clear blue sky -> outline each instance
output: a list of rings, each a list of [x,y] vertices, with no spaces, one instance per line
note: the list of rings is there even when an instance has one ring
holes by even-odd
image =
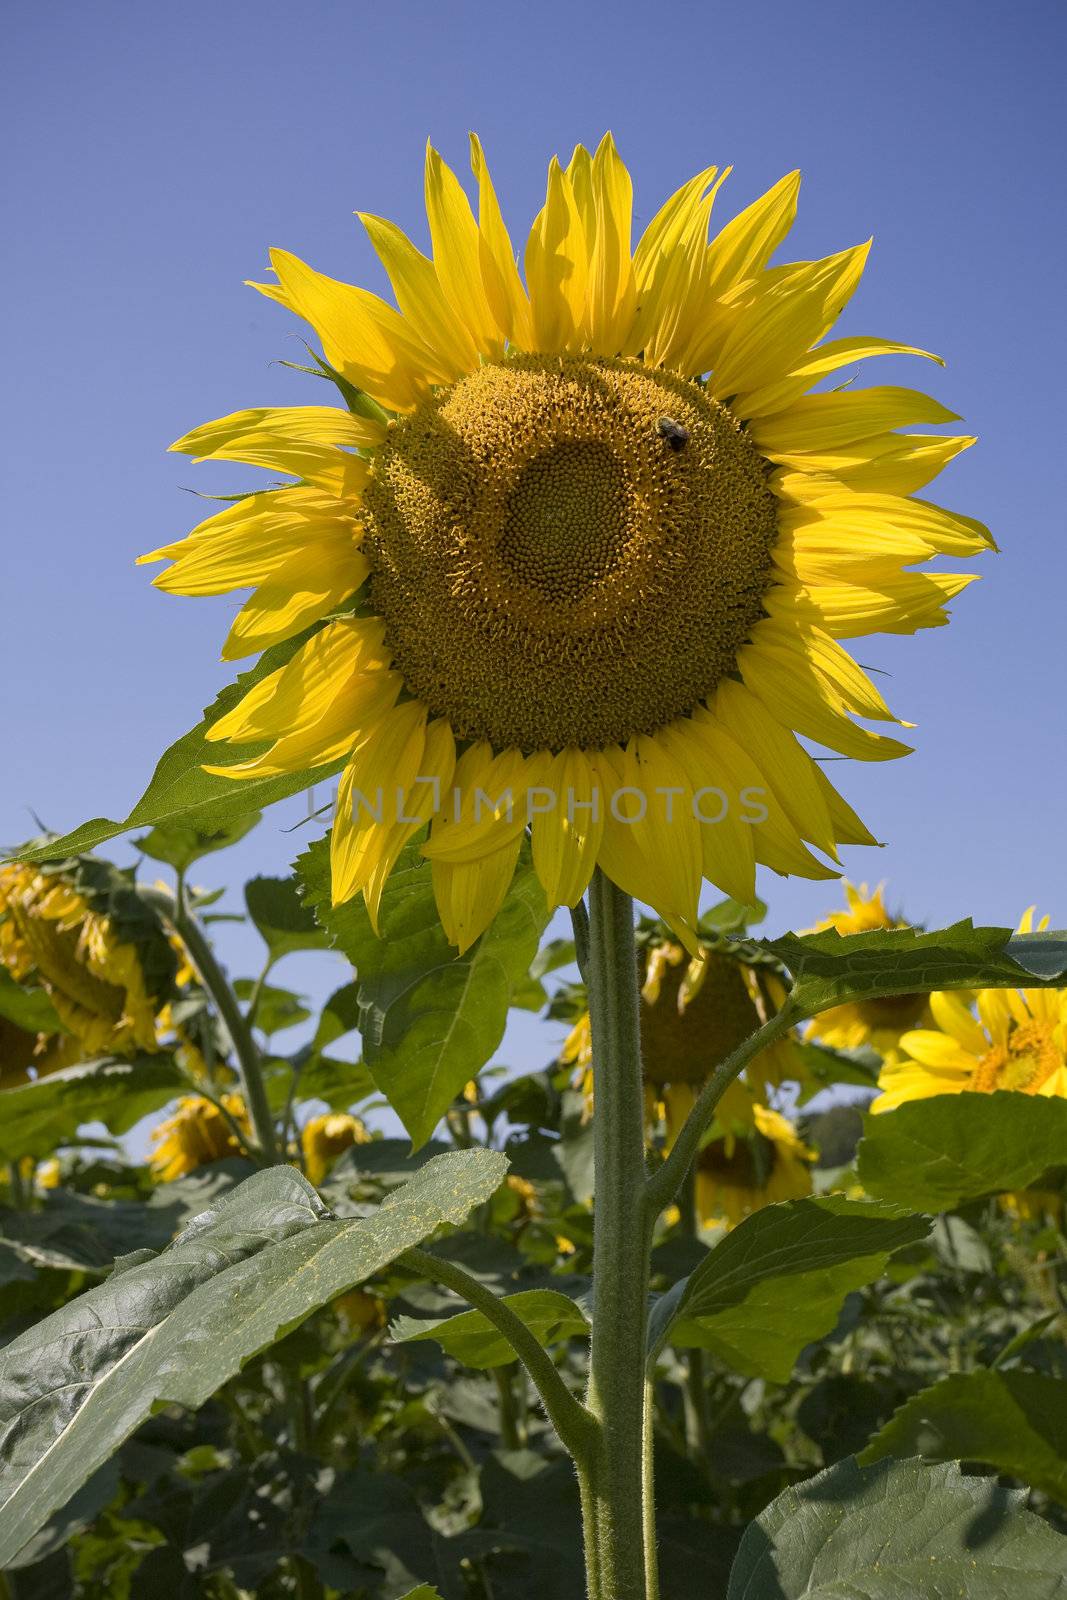
[[[271,362],[302,358],[294,323],[241,284],[263,273],[268,246],[285,245],[331,274],[382,287],[353,208],[387,214],[423,240],[421,165],[427,134],[464,171],[468,127],[481,132],[516,240],[541,202],[547,158],[612,129],[634,175],[639,220],[697,168],[712,162],[736,166],[720,202],[723,219],[795,165],[805,173],[792,256],[822,255],[875,234],[873,258],[843,331],[884,335],[944,353],[948,369],[883,362],[877,380],[929,386],[981,439],[937,484],[943,502],[988,521],[1004,551],[956,604],[952,626],[912,638],[864,641],[860,659],[890,672],[889,703],[916,723],[917,754],[896,764],[836,767],[835,778],[888,848],[848,854],[852,876],[886,879],[913,919],[1010,921],[1033,899],[1067,924],[1064,854],[1064,261],[1062,88],[1067,12],[1057,0],[1001,5],[939,1],[694,3],[360,3],[188,0],[179,7],[21,2],[6,13],[2,111],[10,168],[5,228],[3,667],[4,721],[0,840],[31,832],[30,806],[55,830],[128,809],[160,752],[233,674],[217,661],[231,601],[180,600],[154,592],[135,555],[187,530],[201,508],[182,486],[218,491],[246,486],[252,471],[194,469],[164,447],[193,424],[243,406],[326,400],[313,383]],[[293,801],[201,878],[285,869],[301,804]],[[766,882],[774,926],[807,924],[836,899],[834,885]],[[532,1065],[544,1052],[525,1023],[509,1043],[511,1058]]]

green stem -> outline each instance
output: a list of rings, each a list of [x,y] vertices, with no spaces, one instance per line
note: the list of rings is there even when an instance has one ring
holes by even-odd
[[[19,1160],[13,1160],[8,1163],[7,1171],[10,1203],[13,1209],[24,1209],[27,1204],[27,1187],[23,1177]]]
[[[163,890],[145,890],[144,894],[170,923],[183,942],[205,988],[212,998],[232,1043],[243,1097],[247,1106],[259,1156],[268,1164],[283,1160],[278,1150],[274,1123],[265,1088],[260,1055],[250,1028],[235,994],[198,921],[186,902],[179,902]]]
[[[654,1479],[654,1383],[651,1374],[646,1378],[642,1458],[642,1470],[644,1513],[644,1528],[647,1600],[659,1600],[658,1550],[657,1546]]]
[[[651,1465],[645,1455],[645,1352],[652,1214],[645,1201],[644,1104],[640,1054],[639,1005],[632,901],[597,869],[590,886],[590,929],[587,980],[594,1069],[594,1312],[587,1407],[600,1426],[596,1452],[590,1465],[585,1537],[589,1594],[597,1600],[647,1600],[646,1567],[646,1502],[651,1494]]]
[[[501,1443],[506,1450],[520,1450],[526,1443],[521,1423],[514,1385],[515,1377],[519,1370],[515,1363],[491,1369],[498,1395],[501,1429]]]
[[[419,1248],[411,1248],[401,1258],[401,1263],[422,1276],[444,1285],[485,1315],[488,1321],[502,1334],[526,1369],[540,1396],[546,1412],[565,1448],[579,1464],[591,1456],[595,1432],[592,1418],[567,1387],[551,1359],[524,1322],[499,1298],[460,1267]]]
[[[701,1138],[713,1120],[716,1108],[725,1091],[757,1054],[793,1027],[798,1019],[787,1004],[724,1060],[708,1080],[690,1112],[666,1160],[647,1182],[647,1201],[653,1218],[674,1200],[699,1149]]]

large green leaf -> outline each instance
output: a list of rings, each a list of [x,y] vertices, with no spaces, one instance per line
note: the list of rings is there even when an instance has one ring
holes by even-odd
[[[125,1133],[144,1116],[170,1101],[186,1084],[185,1076],[170,1055],[162,1053],[129,1059],[108,1058],[63,1069],[37,1081],[0,1091],[0,1160],[16,1160],[24,1156],[40,1157],[51,1153],[62,1142],[71,1138],[83,1123],[100,1121],[113,1133]]]
[[[435,905],[429,864],[420,856],[417,841],[407,847],[385,886],[380,909],[380,937],[375,935],[362,900],[331,906],[329,849],[321,840],[295,864],[321,922],[356,969],[364,1062],[417,1146],[426,1141],[463,1086],[484,1066],[502,1039],[512,995],[524,982],[549,916],[543,892],[525,853],[498,918],[462,958],[445,937]]]
[[[311,1312],[383,1267],[445,1223],[460,1224],[474,1206],[487,1200],[503,1177],[507,1160],[497,1152],[471,1149],[432,1160],[368,1218],[333,1219],[309,1184],[291,1167],[278,1167],[253,1175],[189,1225],[161,1255],[121,1270],[11,1343],[0,1355],[0,1567],[17,1553],[42,1524],[161,1402],[198,1407],[252,1357],[304,1320]]]
[[[925,1238],[930,1221],[898,1206],[831,1196],[796,1199],[762,1208],[725,1235],[689,1276],[676,1284],[654,1307],[650,1327],[650,1350],[653,1358],[668,1339],[675,1345],[708,1348],[739,1372],[786,1382],[801,1348],[833,1330],[846,1295],[879,1276],[891,1251]]]
[[[789,933],[777,939],[759,941],[762,948],[785,965],[794,978],[791,1002],[798,1015],[811,1016],[842,1003],[885,996],[964,988],[999,987],[1067,987],[1067,932],[1014,935],[1006,928],[975,927],[968,919],[941,931],[927,932],[905,928],[841,935],[834,929],[803,935]]]
[[[961,1460],[984,1463],[1067,1504],[1067,1382],[1028,1371],[979,1370],[951,1375],[907,1400],[866,1447],[858,1459],[863,1466],[890,1456],[897,1458],[919,1456],[932,1461]]]
[[[251,919],[267,946],[272,959],[276,960],[293,951],[328,948],[329,935],[316,919],[313,909],[302,900],[296,878],[264,877],[253,878],[245,886],[245,901]]]
[[[874,1195],[932,1211],[953,1209],[964,1201],[1033,1184],[1049,1169],[1067,1165],[1067,1101],[1057,1097],[1031,1096],[1018,1091],[1000,1091],[990,1094],[963,1092],[908,1102],[890,1112],[868,1115],[858,1153],[858,1176],[865,1190]]]
[[[887,1462],[861,1469],[850,1458],[781,1493],[745,1531],[730,1577],[726,1600],[969,1600],[1054,1600],[1067,1594],[1067,1540],[1025,1507],[1025,1493],[1003,1489],[993,1479],[962,1476],[954,1463],[929,1467],[919,1461]]]
[[[441,1319],[421,1319],[404,1316],[397,1319],[390,1328],[390,1337],[397,1342],[436,1341],[450,1355],[469,1367],[485,1369],[510,1363],[516,1359],[514,1348],[481,1312],[471,1310]],[[568,1296],[555,1289],[524,1290],[504,1297],[504,1301],[545,1347],[573,1336],[588,1336],[589,1321],[579,1306]]]
[[[314,629],[266,651],[255,666],[221,691],[198,725],[170,746],[158,763],[148,787],[125,819],[93,818],[65,836],[44,840],[22,854],[26,860],[60,859],[87,851],[134,827],[156,828],[179,822],[205,837],[232,829],[237,820],[335,775],[344,762],[276,777],[236,780],[204,773],[202,764],[227,765],[246,760],[268,748],[264,743],[239,747],[207,741],[206,731],[227,712],[261,679],[287,662]]]

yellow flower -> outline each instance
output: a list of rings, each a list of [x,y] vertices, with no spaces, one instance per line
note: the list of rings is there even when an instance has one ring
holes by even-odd
[[[140,952],[135,944],[120,937],[111,917],[95,910],[65,872],[12,863],[0,865],[0,961],[17,981],[43,987],[71,1038],[61,1042],[40,1040],[41,1052],[51,1055],[49,1070],[94,1056],[156,1050],[157,1000],[148,990]]]
[[[889,1111],[910,1100],[966,1091],[991,1093],[997,1090],[1014,1090],[1033,1095],[1067,1097],[1067,991],[994,989],[979,991],[975,998],[976,1016],[964,998],[953,992],[936,992],[929,997],[935,1027],[903,1033],[897,1051],[884,1065],[878,1081],[883,1093],[870,1105],[873,1112]],[[1033,907],[1021,919],[1019,932],[1029,932],[1033,927]]]
[[[754,1108],[755,1131],[743,1136],[731,1133],[704,1146],[698,1155],[695,1184],[697,1209],[702,1225],[732,1227],[766,1204],[811,1194],[811,1183],[808,1165],[814,1154],[803,1145],[791,1124],[777,1112],[757,1104]]]
[[[304,1127],[301,1137],[305,1172],[312,1185],[318,1185],[340,1155],[352,1146],[368,1143],[371,1137],[365,1125],[359,1118],[347,1113],[325,1113],[311,1118]]]
[[[150,1136],[152,1147],[148,1162],[155,1177],[163,1183],[178,1178],[206,1164],[240,1152],[240,1145],[227,1119],[216,1105],[199,1095],[180,1098],[174,1112],[152,1130]],[[251,1132],[243,1101],[238,1094],[222,1095],[222,1105],[243,1132]]]
[[[340,1313],[351,1330],[367,1333],[377,1331],[385,1326],[387,1319],[385,1304],[379,1297],[365,1290],[357,1288],[338,1297],[333,1303],[334,1309]]]
[[[739,955],[727,954],[702,943],[695,958],[667,939],[648,945],[643,958],[640,1016],[641,1051],[649,1122],[664,1121],[668,1148],[712,1071],[780,1007],[786,995],[783,983],[769,967],[749,964]],[[720,1115],[729,1120],[753,1125],[754,1097],[764,1102],[785,1081],[802,1081],[806,1071],[789,1035],[761,1051],[745,1069],[744,1077],[728,1088],[720,1104]],[[588,1113],[592,1111],[593,1083],[592,1041],[588,1013],[579,1019],[564,1045],[560,1060],[576,1066],[579,1085],[585,1092]]]
[[[702,877],[750,903],[756,861],[781,873],[833,877],[838,844],[875,842],[796,736],[859,759],[886,760],[908,747],[853,720],[898,721],[839,640],[939,625],[968,576],[912,570],[934,556],[974,555],[992,544],[982,525],[911,497],[973,439],[896,431],[955,420],[952,412],[912,388],[808,390],[870,356],[929,353],[868,336],[823,341],[861,279],[867,243],[814,261],[768,265],[793,222],[800,175],[792,172],[709,239],[709,217],[726,172],[709,166],[665,201],[632,249],[631,179],[608,134],[593,155],[579,145],[567,166],[551,161],[545,202],[525,242],[523,282],[478,140],[471,139],[478,217],[453,173],[430,147],[425,178],[432,260],[388,220],[361,214],[398,306],[272,250],[273,283],[253,286],[312,325],[348,405],[243,410],[194,429],[173,447],[197,458],[247,462],[294,481],[244,498],[141,560],[173,562],[155,583],[185,596],[253,589],[230,631],[223,654],[233,660],[316,630],[209,730],[220,746],[219,772],[235,780],[334,767],[345,760],[331,844],[334,902],[362,893],[375,924],[383,885],[404,844],[433,818],[425,853],[447,937],[465,950],[496,915],[530,823],[535,868],[552,906],[575,904],[598,863],[620,887],[656,909],[692,946]],[[222,746],[268,745],[254,756]]]
[[[832,1048],[844,1050],[868,1046],[884,1054],[894,1049],[904,1032],[931,1024],[930,997],[926,992],[847,1003],[827,1010],[809,1023],[806,1034]],[[883,884],[871,892],[866,884],[857,887],[846,881],[844,885],[848,908],[831,913],[812,931],[834,928],[843,935],[910,926],[906,921],[891,914],[886,908]]]

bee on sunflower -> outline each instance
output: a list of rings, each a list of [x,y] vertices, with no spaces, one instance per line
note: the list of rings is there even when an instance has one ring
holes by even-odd
[[[809,878],[835,877],[838,845],[876,842],[797,737],[863,760],[900,757],[909,747],[856,721],[899,722],[840,641],[939,625],[970,575],[916,570],[936,556],[972,556],[993,545],[984,526],[915,496],[973,439],[899,430],[956,420],[940,403],[908,387],[809,391],[872,356],[930,353],[877,337],[826,338],[861,279],[868,243],[815,260],[770,265],[794,219],[800,175],[791,172],[712,236],[708,226],[728,169],[706,168],[670,196],[632,246],[632,183],[609,134],[593,154],[579,145],[566,167],[554,159],[519,270],[480,143],[471,137],[477,217],[455,175],[430,147],[424,176],[431,256],[385,218],[360,214],[392,285],[396,306],[274,249],[271,282],[252,286],[312,326],[345,405],[242,410],[192,430],[173,447],[197,458],[242,462],[287,475],[286,485],[250,494],[141,560],[170,562],[155,584],[183,596],[251,589],[222,650],[228,660],[278,647],[273,666],[209,731],[227,779],[342,770],[331,844],[334,901],[362,894],[375,924],[383,887],[404,843],[425,827],[436,901],[449,940],[465,951],[493,919],[509,887],[526,827],[549,905],[576,905],[598,864],[621,890],[654,907],[693,953],[702,879],[751,904],[756,863]]]

